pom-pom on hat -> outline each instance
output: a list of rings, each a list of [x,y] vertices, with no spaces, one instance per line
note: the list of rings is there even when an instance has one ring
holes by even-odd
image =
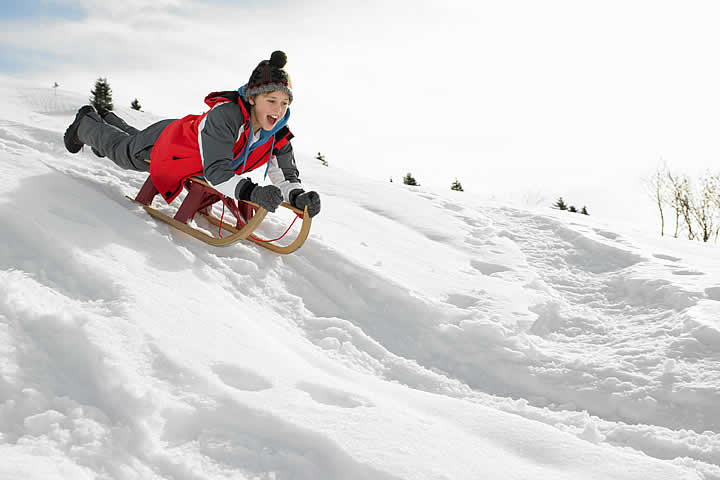
[[[251,96],[274,91],[281,91],[288,94],[290,102],[293,100],[292,87],[289,75],[283,68],[287,62],[287,57],[285,53],[281,51],[276,51],[271,54],[270,60],[262,60],[253,71],[247,84],[243,90],[243,95],[247,101]]]

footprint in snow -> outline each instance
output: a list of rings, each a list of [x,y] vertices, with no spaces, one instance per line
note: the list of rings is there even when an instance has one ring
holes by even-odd
[[[603,237],[608,239],[615,240],[621,237],[617,234],[609,231],[598,229],[593,230],[599,235]]]
[[[476,260],[471,260],[471,266],[485,275],[490,275],[501,272],[510,271],[511,269],[502,265],[484,262]]]
[[[318,403],[345,408],[354,408],[364,406],[373,406],[372,402],[359,396],[346,392],[319,385],[306,382],[297,383],[297,388],[309,394],[312,399]]]
[[[487,226],[479,228],[475,228],[468,234],[464,240],[464,242],[470,245],[480,247],[498,247],[497,243],[494,240],[496,233],[492,227]],[[494,253],[504,253],[506,252],[494,250]]]
[[[681,260],[681,258],[675,257],[670,255],[660,254],[653,254],[653,257],[663,260],[665,260],[673,262],[677,262]]]
[[[472,227],[483,227],[487,226],[487,223],[475,218],[470,217],[461,215],[459,215],[458,218],[466,223]]]
[[[445,302],[449,304],[453,305],[459,308],[464,309],[469,308],[479,303],[479,299],[475,297],[463,294],[448,294]]]
[[[454,212],[459,212],[465,209],[463,206],[452,203],[447,202],[443,202],[441,205],[443,208]]]
[[[227,364],[217,364],[212,367],[213,372],[227,385],[240,390],[249,391],[260,391],[272,388],[272,383],[268,380],[260,375],[250,370],[233,365]]]
[[[673,275],[694,276],[698,276],[705,275],[705,273],[703,272],[692,270],[679,270],[671,272]]]

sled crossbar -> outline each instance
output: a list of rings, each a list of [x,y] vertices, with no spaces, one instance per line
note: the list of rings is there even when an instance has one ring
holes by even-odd
[[[276,253],[285,254],[292,253],[303,245],[308,236],[312,221],[306,210],[301,210],[282,202],[281,207],[287,208],[303,220],[300,230],[294,241],[284,246],[275,244],[274,241],[266,240],[256,237],[253,233],[268,213],[266,209],[248,201],[236,201],[220,193],[200,177],[191,177],[182,184],[187,193],[173,218],[152,207],[153,198],[159,193],[149,176],[135,198],[127,197],[139,204],[153,217],[208,244],[216,246],[226,246],[241,240],[248,240]],[[192,220],[198,214],[221,230],[229,231],[230,236],[216,237],[189,225],[188,221]],[[218,202],[222,202],[223,208],[227,208],[237,221],[234,226],[212,215],[211,207]]]

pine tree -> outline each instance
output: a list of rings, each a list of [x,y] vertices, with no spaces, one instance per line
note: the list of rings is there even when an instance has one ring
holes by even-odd
[[[453,182],[451,186],[451,190],[456,191],[460,191],[460,192],[464,191],[462,186],[458,179],[456,178],[454,182]]]
[[[580,212],[582,214],[590,216],[589,215],[589,214],[586,207],[584,206],[583,206]]]
[[[323,164],[323,165],[327,167],[328,165],[328,163],[323,155],[319,152],[318,152],[315,158]]]
[[[106,110],[113,110],[114,107],[112,101],[112,91],[106,78],[98,78],[95,84],[95,89],[90,91],[92,95],[89,100],[95,108],[97,110],[105,109]]]
[[[553,206],[561,210],[567,210],[567,205],[561,196],[559,198]]]
[[[142,107],[137,98],[136,97],[132,103],[131,101],[131,108],[135,110],[140,111]]]
[[[574,206],[569,206],[568,209],[569,212],[576,213],[578,212],[576,207]]]
[[[418,186],[420,186],[419,185],[415,179],[409,171],[403,178],[403,182],[405,185]]]

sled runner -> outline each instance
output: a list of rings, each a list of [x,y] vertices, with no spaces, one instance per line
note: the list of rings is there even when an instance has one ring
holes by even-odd
[[[225,196],[213,188],[203,178],[193,177],[185,181],[183,187],[188,192],[173,218],[150,206],[158,193],[149,176],[135,199],[129,198],[140,205],[152,216],[206,243],[216,246],[226,246],[241,240],[248,240],[274,252],[282,254],[292,253],[303,245],[309,234],[311,223],[311,219],[306,209],[302,211],[286,203],[280,205],[294,212],[296,218],[302,218],[302,225],[298,234],[293,242],[285,246],[278,245],[274,243],[284,237],[293,225],[280,237],[272,240],[263,239],[253,235],[254,230],[261,224],[268,212],[266,209],[247,201],[237,202],[233,199]],[[218,238],[191,226],[186,223],[198,214],[202,216],[218,228]],[[217,218],[211,214],[211,207],[218,202],[222,202],[223,210],[223,217]],[[222,221],[226,210],[235,218],[235,225]],[[222,231],[230,232],[229,236],[222,236]]]

